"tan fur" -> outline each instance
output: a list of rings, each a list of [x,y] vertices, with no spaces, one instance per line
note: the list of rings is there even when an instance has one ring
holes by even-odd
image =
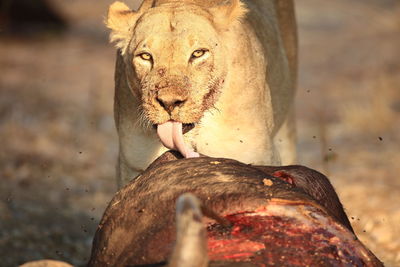
[[[119,185],[123,185],[146,167],[166,149],[161,144],[152,126],[172,119],[184,123],[196,123],[196,127],[184,136],[186,142],[199,152],[211,156],[234,158],[247,163],[262,164],[291,164],[295,159],[295,140],[293,104],[297,67],[297,38],[292,0],[254,0],[247,2],[236,0],[145,0],[137,11],[132,11],[123,3],[117,2],[110,6],[106,24],[112,31],[110,37],[118,49],[116,71],[115,118],[120,140],[120,151],[118,169]],[[197,49],[206,49],[204,55],[197,58],[191,56]]]

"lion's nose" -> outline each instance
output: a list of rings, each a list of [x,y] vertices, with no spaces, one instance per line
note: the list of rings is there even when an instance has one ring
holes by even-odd
[[[162,107],[168,112],[170,113],[176,108],[174,107],[179,107],[183,105],[186,101],[187,100],[187,96],[180,95],[162,94],[164,95],[159,95],[157,96],[157,100]]]

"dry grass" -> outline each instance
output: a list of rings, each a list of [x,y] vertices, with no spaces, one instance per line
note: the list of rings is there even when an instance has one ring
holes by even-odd
[[[62,37],[36,40],[5,39],[0,42],[1,50],[9,53],[2,53],[0,60],[1,83],[0,98],[0,137],[2,141],[2,148],[0,152],[0,176],[3,180],[0,184],[0,255],[2,266],[14,266],[28,260],[44,258],[63,259],[76,265],[82,265],[86,260],[96,225],[106,205],[116,188],[113,176],[117,142],[112,115],[112,86],[113,50],[107,48],[105,40],[99,44],[95,40],[66,35]]]
[[[0,253],[1,266],[14,266],[28,260],[50,258],[68,261],[77,266],[83,266],[88,255],[94,231],[104,208],[115,190],[114,173],[117,140],[112,117],[114,50],[107,43],[106,31],[101,24],[108,0],[96,1],[96,7],[89,1],[69,1],[53,0],[76,22],[70,32],[62,36],[31,39],[0,39],[0,134],[1,141],[0,162]],[[298,1],[298,16],[300,28],[301,67],[298,101],[299,151],[301,163],[329,174],[361,240],[389,266],[400,266],[400,222],[400,164],[400,60],[398,50],[400,46],[400,8],[396,1],[338,0],[322,4],[317,0]]]
[[[398,51],[400,44],[400,19],[397,15],[400,10],[400,5],[393,1],[380,2],[374,1],[365,2],[357,1],[334,1],[321,7],[316,0],[307,0],[299,3],[298,16],[300,22],[301,49],[301,70],[298,107],[300,155],[302,163],[329,174],[351,219],[352,224],[361,240],[388,266],[400,266],[400,243],[397,237],[400,231],[400,181],[399,177],[400,147],[400,58]]]

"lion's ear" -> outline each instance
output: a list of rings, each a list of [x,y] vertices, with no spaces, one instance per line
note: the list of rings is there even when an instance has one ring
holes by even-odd
[[[240,22],[241,19],[243,19],[248,11],[244,3],[239,0],[229,0],[227,4],[223,3],[220,4],[211,8],[210,7],[210,11],[213,16],[214,23],[216,27],[220,30],[225,30],[229,28],[233,23]]]
[[[105,22],[106,26],[112,30],[110,36],[110,41],[115,43],[117,48],[121,49],[122,54],[124,54],[128,46],[130,38],[131,30],[135,24],[140,15],[153,5],[153,0],[144,0],[138,11],[134,11],[130,9],[127,5],[121,2],[117,1],[112,4],[109,8],[107,18]]]

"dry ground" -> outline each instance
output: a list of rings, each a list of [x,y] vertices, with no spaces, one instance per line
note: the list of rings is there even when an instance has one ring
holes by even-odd
[[[117,142],[112,115],[114,51],[107,43],[106,32],[101,23],[108,1],[73,0],[69,1],[54,0],[65,15],[75,21],[71,30],[61,36],[45,35],[33,38],[1,37],[0,44],[0,266],[14,266],[29,260],[48,258],[63,260],[82,267],[87,259],[96,226],[107,203],[115,192],[114,171],[117,149]],[[339,0],[333,1],[301,0],[297,7],[300,32],[300,83],[297,101],[300,163],[328,174],[336,188],[360,238],[388,266],[400,266],[400,132],[400,4],[395,0]]]

